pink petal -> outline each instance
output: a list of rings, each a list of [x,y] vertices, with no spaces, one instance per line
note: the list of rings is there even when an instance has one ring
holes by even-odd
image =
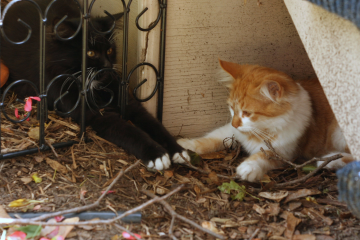
[[[61,222],[65,217],[61,215],[59,216],[54,217],[54,218],[56,221],[57,222]]]
[[[26,238],[26,233],[19,231],[15,231],[15,232],[8,236],[7,239],[8,240],[25,240]]]
[[[30,96],[29,98],[30,98],[37,101],[41,101],[42,100],[38,97],[34,97]]]
[[[32,109],[32,102],[31,97],[30,97],[26,99],[26,102],[24,106],[24,110],[28,112],[30,112]]]
[[[108,194],[115,193],[115,191],[114,190],[110,190],[106,193]],[[102,194],[106,191],[101,191],[101,195]]]
[[[43,237],[38,240],[51,240],[48,238]]]
[[[59,232],[59,226],[56,226],[54,230],[48,234],[47,233],[46,237],[53,238],[57,236]]]
[[[126,239],[132,239],[130,240],[135,239],[135,238],[128,233],[126,232],[122,232],[122,236]],[[134,234],[135,236],[141,239],[141,236],[138,234]]]
[[[17,108],[15,108],[15,117],[19,119],[20,117],[19,113]]]

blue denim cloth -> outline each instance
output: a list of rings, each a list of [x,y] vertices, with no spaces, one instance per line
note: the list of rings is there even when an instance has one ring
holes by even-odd
[[[353,22],[360,30],[360,0],[308,0],[308,1],[318,5],[331,12],[337,14],[342,17]]]

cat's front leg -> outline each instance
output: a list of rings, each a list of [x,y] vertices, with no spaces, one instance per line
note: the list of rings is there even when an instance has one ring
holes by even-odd
[[[246,159],[238,166],[236,170],[237,174],[242,180],[246,180],[252,182],[260,181],[267,172],[268,171],[279,167],[283,164],[282,163],[281,161],[271,160],[268,159],[263,152],[259,152],[250,156]],[[265,151],[268,155],[272,155],[273,153],[269,150]]]
[[[225,149],[224,143],[224,139],[231,137],[232,137],[233,134],[232,129],[233,129],[231,125],[227,123],[227,125],[221,127],[209,133],[203,137],[199,138],[190,139],[184,138],[177,141],[183,148],[188,149],[199,154],[211,153],[212,152],[219,151]]]
[[[175,163],[183,163],[186,161],[190,161],[190,157],[187,151],[177,143],[175,139],[158,120],[151,115],[141,104],[133,98],[131,94],[129,96],[129,103],[126,110],[127,117],[134,125],[142,130],[152,138],[156,142],[164,148],[168,153],[171,160]]]

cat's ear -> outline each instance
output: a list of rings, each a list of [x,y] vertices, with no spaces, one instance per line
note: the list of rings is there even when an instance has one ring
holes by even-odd
[[[283,89],[279,83],[275,81],[264,81],[260,88],[260,93],[267,98],[272,101],[275,102],[281,98],[283,94]]]
[[[70,18],[72,19],[67,19],[58,26],[57,31],[60,36],[64,38],[67,38],[73,35],[76,31],[80,23],[80,18]],[[54,32],[55,26],[60,20],[60,18],[55,18],[53,21],[53,30]]]
[[[108,16],[101,17],[97,18],[97,20],[101,25],[105,27],[106,30],[110,29],[110,28],[113,24],[113,17],[115,20],[116,21],[122,18],[124,14],[122,11],[121,13],[113,14],[112,13],[112,17]]]
[[[222,69],[232,76],[234,79],[241,78],[247,70],[249,66],[247,65],[242,65],[231,62],[224,61],[220,59],[219,58],[220,67],[221,65]]]

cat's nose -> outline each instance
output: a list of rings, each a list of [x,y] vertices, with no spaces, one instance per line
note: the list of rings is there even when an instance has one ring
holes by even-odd
[[[105,60],[103,64],[103,67],[106,68],[112,68],[112,64],[109,60]]]
[[[241,118],[235,115],[232,120],[232,125],[234,128],[238,128],[238,127],[242,126],[242,122]]]

